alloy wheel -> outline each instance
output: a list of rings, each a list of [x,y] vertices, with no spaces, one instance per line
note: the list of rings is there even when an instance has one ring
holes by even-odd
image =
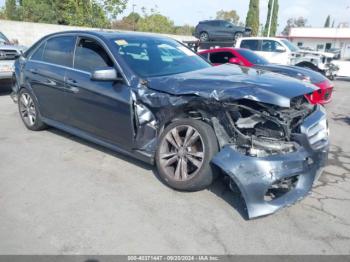
[[[198,131],[193,127],[186,125],[182,125],[174,128],[169,131],[164,138],[160,147],[160,163],[167,176],[176,181],[186,181],[194,177],[201,168],[204,162],[205,150],[202,138]]]
[[[205,42],[209,40],[209,36],[208,33],[204,32],[203,31],[200,35],[200,40],[203,42]]]
[[[32,98],[29,94],[24,92],[24,93],[21,94],[19,101],[19,106],[21,115],[25,123],[30,127],[35,125],[37,115],[34,102]]]

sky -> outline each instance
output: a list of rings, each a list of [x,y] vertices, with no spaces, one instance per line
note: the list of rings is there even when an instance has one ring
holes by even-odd
[[[156,7],[159,12],[173,20],[177,26],[185,24],[196,25],[199,21],[214,18],[217,11],[222,10],[236,10],[244,23],[249,4],[249,0],[129,0],[128,8],[125,12],[126,15],[132,11],[132,5],[136,4],[135,11],[140,12],[142,7],[149,9]],[[336,26],[341,22],[346,22],[350,23],[350,0],[335,0],[331,1],[327,0],[279,0],[280,7],[279,18],[279,32],[281,32],[286,24],[287,18],[303,16],[308,19],[308,24],[314,27],[323,27],[328,13],[335,21]],[[260,0],[260,23],[265,24],[267,13],[268,0]],[[0,0],[0,7],[4,4],[5,0]]]

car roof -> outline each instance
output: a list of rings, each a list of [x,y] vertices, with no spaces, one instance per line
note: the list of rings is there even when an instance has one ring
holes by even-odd
[[[144,33],[127,31],[97,30],[73,30],[71,31],[63,31],[54,33],[47,36],[44,38],[51,37],[56,35],[73,34],[86,34],[106,39],[119,39],[132,37],[139,38],[162,39],[172,39],[169,37],[158,34],[152,33]]]
[[[286,38],[269,37],[268,37],[243,37],[239,39],[239,41],[246,40],[275,40],[277,41],[282,40],[286,40]]]
[[[205,20],[198,22],[201,23],[216,22],[228,22],[228,21],[220,19],[216,19],[212,20]]]

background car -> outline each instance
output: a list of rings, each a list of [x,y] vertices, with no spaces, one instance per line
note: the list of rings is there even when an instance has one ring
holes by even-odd
[[[197,25],[195,29],[194,36],[201,40],[202,42],[211,41],[220,41],[224,40],[228,41],[232,41],[236,40],[241,37],[246,36],[250,36],[251,32],[250,28],[239,26],[237,26],[227,21],[223,20],[205,20],[207,21],[202,21]]]
[[[325,104],[331,101],[334,84],[331,81],[321,74],[309,69],[293,66],[288,66],[269,63],[266,59],[247,49],[237,48],[217,48],[199,52],[199,54],[210,62],[215,65],[219,65],[227,63],[236,64],[241,66],[252,67],[281,74],[312,83],[320,89],[315,91],[309,98],[312,103],[317,104]]]

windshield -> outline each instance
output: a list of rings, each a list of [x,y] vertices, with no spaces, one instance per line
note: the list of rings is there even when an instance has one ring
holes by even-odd
[[[269,64],[268,60],[262,57],[247,49],[237,49],[238,53],[241,55],[251,63],[255,65],[264,65]]]
[[[147,37],[128,37],[130,38],[114,39],[113,42],[117,45],[119,54],[122,58],[136,74],[142,77],[151,77],[171,75],[194,71],[211,67],[211,65],[191,50],[174,40],[168,39],[158,39]]]
[[[291,42],[288,40],[284,39],[280,40],[293,52],[295,52],[299,51],[299,48]]]

